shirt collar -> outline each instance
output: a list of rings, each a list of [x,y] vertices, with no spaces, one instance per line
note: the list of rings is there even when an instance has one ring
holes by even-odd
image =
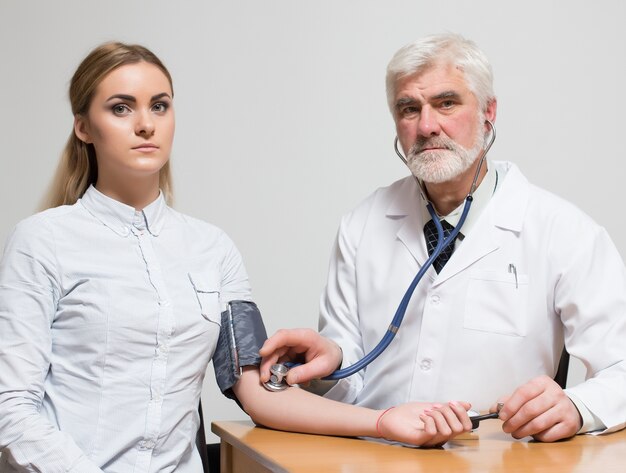
[[[91,214],[106,226],[121,236],[127,236],[131,231],[132,226],[138,230],[147,230],[152,236],[158,236],[163,227],[167,208],[162,191],[156,199],[142,210],[138,211],[134,208],[105,195],[91,185],[87,190],[79,201],[87,210]]]
[[[475,223],[495,192],[498,184],[498,174],[491,162],[487,159],[487,172],[480,184],[475,191],[473,195],[473,200],[468,214],[461,230],[461,234],[467,235]],[[439,217],[444,220],[456,227],[459,221],[466,201],[464,200],[459,206],[447,215]],[[424,223],[431,219],[430,215],[426,207],[427,202],[421,197],[423,204],[421,207]]]

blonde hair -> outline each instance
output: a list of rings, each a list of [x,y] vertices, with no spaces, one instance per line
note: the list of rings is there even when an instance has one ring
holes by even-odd
[[[69,97],[74,116],[87,113],[97,87],[110,72],[124,65],[145,62],[155,65],[165,74],[173,91],[173,85],[170,73],[156,55],[143,46],[126,44],[118,42],[108,42],[97,47],[88,54],[78,67],[70,82]],[[42,209],[73,204],[81,197],[90,185],[96,183],[98,174],[95,149],[92,144],[84,143],[72,132],[64,149],[55,175],[43,201]],[[172,181],[169,160],[160,171],[159,184],[169,205],[172,201]]]

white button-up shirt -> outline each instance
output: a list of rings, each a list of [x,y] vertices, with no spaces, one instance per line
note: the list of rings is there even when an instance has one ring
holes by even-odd
[[[27,471],[66,472],[199,472],[202,467],[194,442],[199,425],[198,405],[205,370],[214,353],[220,326],[220,312],[230,299],[250,299],[250,286],[240,255],[231,240],[218,228],[169,209],[162,196],[140,212],[110,198],[91,187],[76,204],[47,210],[21,222],[8,240],[0,266],[0,448],[4,449],[0,464],[1,472]]]

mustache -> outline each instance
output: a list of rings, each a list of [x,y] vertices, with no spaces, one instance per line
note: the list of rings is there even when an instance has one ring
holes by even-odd
[[[414,155],[423,151],[428,148],[440,148],[452,151],[457,151],[458,147],[454,141],[448,138],[439,136],[437,137],[421,138],[417,139],[415,143],[411,147],[408,153]]]

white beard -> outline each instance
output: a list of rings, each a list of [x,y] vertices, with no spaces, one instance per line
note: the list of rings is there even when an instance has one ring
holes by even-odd
[[[483,132],[484,116],[480,113],[479,124],[475,138],[475,145],[470,149],[466,149],[443,133],[439,136],[419,139],[410,149],[407,158],[407,164],[413,175],[424,182],[431,183],[440,183],[448,181],[457,177],[469,169],[475,161],[484,145],[485,139]],[[421,151],[425,148],[437,147],[445,149]]]

